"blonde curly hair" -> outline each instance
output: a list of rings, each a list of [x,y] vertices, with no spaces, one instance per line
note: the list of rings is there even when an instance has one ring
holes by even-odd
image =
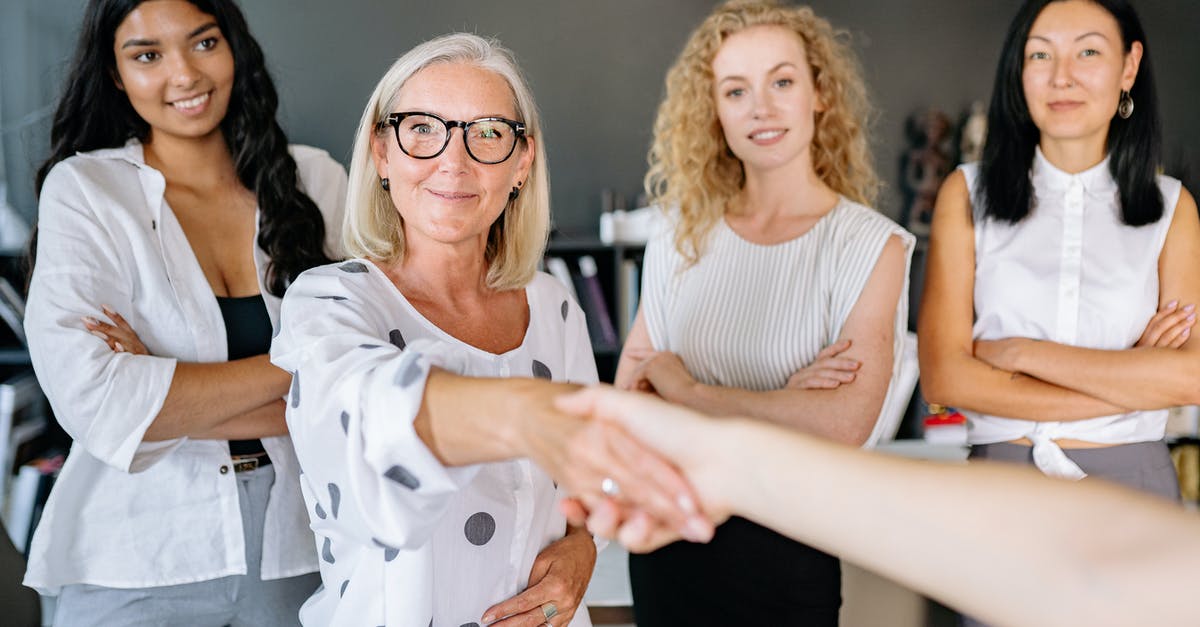
[[[871,109],[859,66],[845,32],[837,30],[807,7],[790,7],[773,0],[733,0],[716,8],[693,33],[666,77],[666,95],[658,110],[644,187],[653,203],[665,208],[677,208],[675,246],[690,266],[699,260],[709,234],[745,181],[743,165],[729,149],[716,110],[712,63],[722,43],[732,34],[752,26],[779,25],[794,31],[803,42],[816,90],[826,109],[816,114],[811,149],[814,169],[818,177],[834,191],[864,205],[873,205],[880,185],[868,150],[867,129]]]

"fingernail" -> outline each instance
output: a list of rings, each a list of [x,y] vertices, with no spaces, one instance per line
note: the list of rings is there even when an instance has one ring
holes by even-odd
[[[85,316],[81,318],[85,325],[95,326],[99,326],[99,322],[94,318],[89,316]]]
[[[1190,312],[1195,310],[1195,304],[1188,304],[1188,305],[1184,307],[1184,311]]]
[[[1172,300],[1166,304],[1166,309],[1171,309],[1175,308],[1178,304],[1178,300]]]
[[[1181,334],[1181,337],[1188,337],[1190,334],[1190,327],[1184,329]]]
[[[107,312],[111,312],[113,311],[110,305],[102,304],[101,307],[103,311]]]
[[[1189,322],[1194,322],[1196,318],[1196,313],[1192,313],[1187,316],[1186,320]]]
[[[698,513],[698,509],[693,499],[686,494],[682,494],[677,497],[677,505],[686,513],[690,515]]]
[[[89,333],[101,339],[107,341],[109,337],[104,333],[100,331],[95,330],[91,330]]]
[[[707,542],[711,537],[711,527],[707,521],[697,516],[693,516],[688,519],[685,525],[683,532],[684,537],[693,542]]]
[[[481,619],[483,623],[487,624],[492,622],[496,619],[495,618],[492,614],[485,614]]]
[[[121,343],[119,342],[114,342],[115,348],[116,346],[117,351],[124,352],[125,350]]]

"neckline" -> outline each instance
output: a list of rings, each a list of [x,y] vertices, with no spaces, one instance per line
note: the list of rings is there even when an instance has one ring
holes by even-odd
[[[426,318],[407,298],[400,290],[375,263],[367,259],[358,259],[368,267],[368,274],[375,276],[386,285],[389,290],[412,317],[433,334],[454,345],[490,359],[506,358],[520,352],[529,344],[531,331],[533,324],[533,308],[530,303],[529,284],[522,288],[525,295],[526,307],[529,313],[529,319],[520,343],[515,347],[502,353],[494,353],[472,345],[450,334]]]
[[[802,233],[792,238],[771,244],[761,244],[748,240],[738,233],[727,221],[727,216],[723,214],[719,222],[724,231],[733,237],[735,241],[742,245],[757,249],[767,250],[778,249],[801,242],[825,223],[834,213],[839,212],[848,201],[843,195],[839,194],[837,202],[832,208],[814,222],[812,226]]]

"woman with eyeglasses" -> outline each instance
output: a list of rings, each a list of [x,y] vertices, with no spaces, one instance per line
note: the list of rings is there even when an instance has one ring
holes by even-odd
[[[273,363],[294,373],[287,417],[304,473],[301,481],[310,510],[324,585],[302,609],[305,625],[461,626],[589,625],[582,599],[594,566],[596,546],[584,528],[568,528],[556,505],[561,495],[552,477],[593,503],[622,484],[645,484],[649,509],[682,524],[690,511],[700,539],[711,529],[695,512],[694,497],[675,471],[608,425],[566,416],[553,409],[552,399],[597,377],[583,312],[556,279],[536,271],[548,234],[549,200],[543,140],[533,97],[510,52],[491,41],[469,34],[452,34],[421,44],[400,58],[377,84],[357,130],[348,192],[345,243],[354,259],[306,271],[289,290],[282,307],[281,332],[272,345]]]
[[[1178,180],[1160,174],[1161,131],[1149,45],[1135,10],[1124,0],[1028,0],[1010,25],[996,77],[982,162],[963,166],[944,183],[935,212],[920,321],[922,386],[927,399],[963,409],[968,417],[972,458],[1034,465],[1045,474],[1073,479],[1100,477],[1176,501],[1179,497],[1176,473],[1164,439],[1168,407],[1200,403],[1200,344],[1190,338],[1200,300],[1200,229],[1195,200]]]
[[[93,0],[85,10],[77,51],[52,127],[52,155],[39,171],[38,238],[26,322],[33,365],[57,418],[75,440],[33,539],[25,584],[58,598],[55,620],[58,625],[295,625],[299,605],[320,584],[282,400],[291,378],[266,357],[284,289],[301,272],[335,257],[346,179],[344,169],[321,150],[289,145],[275,118],[278,100],[261,52],[235,3],[229,0]]]

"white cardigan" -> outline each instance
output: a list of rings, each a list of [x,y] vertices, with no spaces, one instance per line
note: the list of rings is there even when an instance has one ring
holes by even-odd
[[[227,360],[224,324],[217,302],[180,226],[164,200],[164,176],[144,163],[142,145],[133,140],[123,147],[79,154],[56,165],[48,175],[40,196],[37,257],[25,322],[34,369],[56,415],[74,442],[33,539],[25,584],[45,594],[56,594],[62,585],[81,583],[121,588],[160,586],[201,581],[247,572],[237,489],[227,441],[178,439],[164,442],[142,442],[146,430],[160,411],[178,362],[219,362]],[[299,469],[289,436],[261,439],[277,470],[266,514],[261,570],[263,579],[285,578],[318,570],[298,480]],[[346,184],[346,172],[323,151],[298,145],[292,148],[302,187],[319,207],[326,221],[328,251],[337,252]],[[104,318],[100,305],[108,305],[127,319],[148,349],[150,356],[115,353],[83,327],[81,316]],[[273,325],[277,326],[280,299],[268,293],[263,283],[268,258],[256,245],[254,255],[261,291]]]

